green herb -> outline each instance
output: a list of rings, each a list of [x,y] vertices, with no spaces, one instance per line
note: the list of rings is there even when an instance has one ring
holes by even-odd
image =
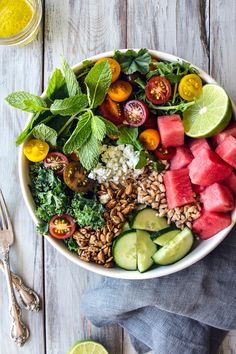
[[[37,225],[37,229],[36,227],[38,233],[42,235],[46,235],[47,234],[49,229],[49,225],[48,222],[41,222]]]
[[[91,67],[91,65],[94,63],[90,60],[84,60],[83,63],[83,68],[80,70],[78,75],[77,76],[77,80],[81,79],[82,78],[90,71]]]
[[[72,237],[70,237],[66,239],[65,238],[64,242],[69,251],[73,252],[77,252],[78,250],[78,244],[77,244],[75,239]]]
[[[75,74],[65,59],[65,58],[62,57],[61,60],[62,67],[65,78],[66,85],[67,87],[68,93],[70,97],[75,96],[80,93],[81,93],[81,90]]]
[[[158,161],[151,161],[150,166],[151,164],[151,169],[158,172],[162,172],[165,168],[166,166],[160,162]]]
[[[42,123],[38,125],[33,129],[32,134],[36,139],[40,139],[40,140],[48,142],[50,145],[55,146],[56,146],[57,142],[57,133],[54,129],[49,127]]]
[[[77,223],[78,223],[79,227],[84,227],[88,225],[90,225],[92,229],[97,230],[95,229],[101,228],[104,224],[103,214],[105,210],[103,206],[99,203],[97,202],[95,198],[91,199],[85,197],[78,193],[74,195],[74,196],[71,203],[70,215],[73,216]]]
[[[148,159],[147,160],[148,154],[144,151],[140,151],[139,156],[139,160],[136,166],[135,165],[135,169],[141,169],[145,166],[146,166]]]
[[[143,150],[143,146],[142,145],[138,140],[138,128],[134,128],[123,126],[119,128],[120,133],[119,140],[116,142],[119,144],[129,144],[133,145],[136,149],[140,151]]]
[[[131,74],[138,71],[139,72],[145,74],[149,71],[149,66],[151,62],[151,55],[149,54],[147,49],[141,49],[137,52],[133,50],[130,49],[123,53],[117,50],[115,51],[114,58],[116,60],[120,63],[122,71],[126,74]]]
[[[101,116],[98,117],[104,122],[106,129],[106,134],[109,136],[114,135],[119,136],[120,133],[118,128],[110,121],[107,120]]]
[[[107,61],[103,61],[93,66],[93,67],[89,72],[85,79],[85,83],[87,88],[88,98],[90,108],[95,108],[99,106],[104,100],[108,90],[111,83],[112,75],[109,63]]]
[[[46,103],[41,97],[33,95],[33,94],[22,91],[18,91],[20,92],[14,92],[7,96],[5,99],[10,105],[14,107],[28,112],[33,113],[39,112],[48,109]]]
[[[51,112],[55,115],[67,116],[71,115],[75,115],[77,114],[88,106],[88,102],[87,95],[83,94],[76,94],[78,95],[72,97],[66,98],[62,100],[55,100],[51,106],[50,108]]]
[[[92,116],[91,121],[91,131],[93,135],[98,141],[102,141],[104,138],[106,134],[106,126],[103,120],[98,116]]]
[[[80,159],[81,164],[88,170],[90,170],[96,166],[97,165],[100,153],[100,143],[98,139],[93,135],[91,135],[89,139],[80,147],[78,151]]]
[[[46,94],[49,100],[54,101],[55,99],[59,99],[64,98],[65,95],[68,95],[68,93],[66,94],[64,89],[66,84],[65,79],[60,69],[56,68],[51,77],[48,83],[47,89],[46,90]],[[62,93],[63,91],[63,95]]]
[[[180,103],[176,105],[172,106],[173,105],[165,106],[157,106],[153,105],[149,100],[149,106],[153,109],[163,111],[171,111],[172,114],[178,112],[184,112],[187,108],[191,106],[195,103],[194,101],[188,102],[183,101]]]

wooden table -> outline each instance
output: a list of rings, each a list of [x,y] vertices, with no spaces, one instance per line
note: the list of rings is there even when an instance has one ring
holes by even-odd
[[[17,353],[34,354],[65,354],[70,346],[78,339],[92,338],[103,343],[111,354],[129,354],[134,353],[129,342],[127,334],[120,328],[112,327],[97,329],[81,316],[79,302],[81,296],[87,288],[94,287],[100,277],[86,271],[73,264],[60,254],[37,233],[24,204],[19,185],[17,165],[18,152],[14,142],[25,123],[27,116],[10,108],[3,102],[3,98],[13,90],[24,90],[39,94],[43,91],[51,72],[60,63],[60,54],[64,54],[71,65],[91,55],[116,48],[143,47],[160,50],[179,55],[206,70],[226,88],[233,99],[236,99],[236,59],[235,55],[236,41],[236,0],[69,0],[44,0],[43,19],[37,39],[28,46],[20,48],[0,48],[0,107],[1,117],[0,160],[1,164],[0,183],[7,201],[16,232],[16,241],[11,254],[11,267],[24,277],[28,284],[32,286],[40,293],[43,300],[43,310],[36,314],[24,312],[24,320],[31,328],[31,339],[23,349],[18,349],[8,337],[9,329],[8,302],[4,278],[0,273],[0,354],[13,354]],[[236,353],[236,332],[232,332],[225,340],[220,353],[229,354]]]

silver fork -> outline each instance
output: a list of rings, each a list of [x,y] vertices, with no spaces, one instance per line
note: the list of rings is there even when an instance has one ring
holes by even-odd
[[[9,297],[9,309],[12,320],[11,337],[20,347],[25,343],[29,336],[29,331],[25,324],[21,321],[21,310],[17,302],[13,288],[10,269],[9,258],[9,249],[14,241],[14,237],[13,230],[9,215],[3,195],[0,189],[0,252],[2,255],[3,259],[2,259],[5,271],[6,278]]]

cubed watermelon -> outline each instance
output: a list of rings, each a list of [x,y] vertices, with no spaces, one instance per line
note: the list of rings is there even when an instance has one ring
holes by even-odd
[[[184,146],[177,147],[176,150],[175,154],[171,160],[170,163],[170,168],[171,170],[175,170],[183,168],[187,166],[193,160],[193,156],[190,150],[187,146],[183,145]]]
[[[202,210],[200,217],[193,222],[193,231],[202,239],[207,239],[213,236],[230,225],[231,223],[231,214],[229,213],[223,213],[213,212]]]
[[[206,187],[204,191],[200,194],[201,201],[204,205],[204,209],[208,211],[219,212],[225,212],[230,211],[234,209],[234,199],[232,194],[230,190],[225,186],[219,183],[214,183],[213,185]]]
[[[220,133],[213,137],[212,138],[213,145],[216,146],[223,142],[227,136],[232,136],[236,138],[236,123],[234,122],[232,122],[224,131]]]
[[[228,187],[235,195],[236,193],[236,176],[234,172],[232,172],[229,177],[228,177],[221,182],[222,183]]]
[[[175,147],[180,146],[184,144],[184,129],[183,124],[181,118],[178,114],[173,114],[175,115],[160,116],[158,117],[157,122],[160,134],[162,144],[164,147],[168,147],[172,146]]]
[[[164,176],[164,182],[166,190],[167,201],[169,210],[170,209],[172,209],[176,207],[182,206],[186,204],[194,202],[193,190],[192,189],[191,183],[189,177],[189,173],[187,168],[183,169],[175,170],[171,171],[167,171]]]
[[[211,148],[207,140],[208,139],[203,138],[200,138],[196,139],[191,139],[188,144],[191,151],[194,157],[198,155],[198,154],[202,149],[206,149],[211,150]]]
[[[218,145],[215,151],[222,159],[230,165],[236,168],[236,140],[233,136],[229,136],[225,138],[225,140]]]
[[[199,153],[192,161],[188,166],[190,178],[192,183],[203,186],[207,186],[219,181],[223,180],[229,176],[232,172],[232,168],[221,159],[214,151],[203,149]]]
[[[192,184],[192,188],[194,192],[200,194],[205,188],[205,186],[195,185],[197,184]]]

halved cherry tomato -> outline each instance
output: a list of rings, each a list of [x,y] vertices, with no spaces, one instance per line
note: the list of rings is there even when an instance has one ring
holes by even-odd
[[[76,229],[76,225],[72,217],[66,214],[61,214],[63,215],[56,215],[51,218],[49,225],[49,232],[51,236],[59,239],[63,239],[71,237],[74,233]]]
[[[155,156],[159,159],[164,160],[169,160],[173,157],[175,153],[175,149],[173,147],[163,148],[165,147],[161,147],[157,148],[154,152]]]
[[[160,136],[158,131],[154,129],[145,129],[139,136],[139,140],[147,150],[156,150],[160,142]]]
[[[146,95],[149,101],[156,105],[165,103],[170,98],[172,91],[170,83],[165,77],[157,76],[153,76],[147,83],[145,90]]]
[[[114,101],[118,102],[122,102],[128,99],[132,92],[132,88],[131,84],[125,81],[121,80],[117,80],[116,82],[112,83],[108,91],[108,94],[110,98]]]
[[[71,161],[75,161],[79,162],[80,160],[78,153],[78,152],[76,149],[73,153],[69,154],[69,159],[73,160]]]
[[[45,168],[47,168],[52,169],[55,173],[57,175],[62,175],[65,167],[69,162],[66,156],[63,154],[59,152],[50,152],[44,160],[44,164]]]
[[[108,61],[109,64],[111,69],[112,75],[112,82],[116,81],[118,78],[120,74],[121,70],[120,64],[114,59],[112,58],[103,58],[99,59],[96,63],[96,64],[104,61]]]
[[[149,70],[151,71],[156,69],[156,65],[158,62],[158,60],[154,58],[153,59],[152,57],[151,62],[149,65]]]
[[[117,125],[121,125],[123,122],[124,117],[120,106],[119,103],[112,101],[108,95],[100,107],[99,105],[99,109],[102,116]]]
[[[124,109],[124,115],[125,117],[124,124],[127,124],[131,126],[136,127],[140,126],[145,123],[148,117],[149,112],[147,107],[146,104],[141,101],[137,100],[131,100],[126,103]]]
[[[65,170],[64,168],[63,176],[65,184],[72,190],[75,192],[87,192],[93,189],[94,183],[94,181],[88,178],[85,170],[79,162],[73,161],[66,165]]]
[[[186,100],[189,101],[193,100],[193,98],[199,96],[202,91],[202,81],[200,77],[198,75],[194,74],[191,74],[184,76],[181,80],[179,84],[178,90],[181,97]]]
[[[41,161],[45,159],[49,151],[49,146],[46,142],[36,139],[30,139],[32,140],[28,140],[24,145],[23,151],[25,156],[31,161],[33,162],[37,162]]]

